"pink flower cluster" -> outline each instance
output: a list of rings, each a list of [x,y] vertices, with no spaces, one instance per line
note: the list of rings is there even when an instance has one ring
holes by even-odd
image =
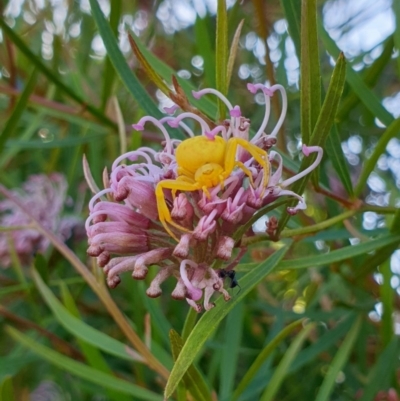
[[[65,178],[62,174],[54,173],[49,176],[43,175],[31,175],[21,188],[12,191],[13,195],[30,211],[32,215],[38,219],[43,226],[58,235],[62,240],[66,240],[71,234],[72,229],[81,222],[76,217],[63,217],[61,216],[66,200],[68,186]],[[21,263],[26,264],[30,263],[32,256],[37,252],[45,252],[50,244],[49,240],[42,235],[34,228],[29,228],[30,222],[30,218],[20,210],[18,206],[10,200],[0,200],[0,226],[7,228],[11,231],[0,232],[0,264],[3,268],[10,266],[12,262],[11,253],[12,247],[19,258]]]
[[[170,115],[158,120],[150,116],[143,117],[133,128],[143,131],[145,123],[150,122],[161,131],[165,140],[160,152],[146,146],[127,153],[114,160],[106,189],[96,194],[89,203],[90,215],[85,223],[89,241],[88,254],[97,258],[99,265],[104,268],[108,285],[113,288],[119,284],[121,273],[131,271],[134,279],[145,279],[150,265],[156,265],[160,269],[147,290],[147,296],[157,297],[162,293],[161,285],[168,277],[175,277],[177,284],[171,295],[176,299],[184,299],[199,312],[203,307],[198,303],[204,295],[203,304],[206,311],[214,306],[210,299],[214,292],[221,292],[227,301],[230,297],[224,286],[225,272],[233,269],[244,252],[239,251],[234,257],[234,249],[240,246],[234,239],[234,233],[249,221],[256,211],[281,196],[293,196],[299,201],[296,207],[288,209],[288,213],[293,214],[307,206],[301,196],[287,189],[290,184],[312,171],[319,163],[322,157],[322,148],[302,146],[304,156],[317,152],[317,158],[311,166],[294,177],[282,180],[282,158],[279,153],[270,149],[276,142],[276,136],[284,121],[287,105],[285,89],[279,84],[269,88],[259,84],[248,84],[249,91],[254,94],[261,91],[265,99],[265,115],[260,127],[250,140],[250,120],[241,115],[240,107],[232,105],[226,97],[214,89],[204,89],[192,94],[197,99],[208,94],[215,95],[226,105],[230,118],[212,127],[204,119],[193,113],[184,112],[176,116]],[[268,135],[266,131],[270,112],[270,99],[278,90],[282,97],[282,112],[276,125]],[[203,150],[190,147],[197,135],[204,137],[203,143],[210,147],[210,158],[214,157],[213,162],[201,164]],[[166,125],[181,129],[189,138],[182,141],[170,138]],[[212,148],[224,142],[226,150],[221,163],[216,163]],[[182,145],[188,150],[184,160],[193,160],[193,165],[186,161],[184,166],[177,155],[182,151]],[[226,263],[221,270],[212,269],[212,264],[217,258]],[[206,174],[213,174],[220,181],[207,183]],[[277,167],[272,171],[272,160],[277,161]],[[166,110],[172,114],[178,108],[174,107]],[[236,146],[234,152],[228,150],[231,144]]]

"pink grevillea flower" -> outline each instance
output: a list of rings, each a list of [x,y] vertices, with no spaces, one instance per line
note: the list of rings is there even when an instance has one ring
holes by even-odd
[[[44,227],[50,230],[63,240],[69,239],[73,229],[78,228],[81,223],[79,219],[75,217],[61,217],[66,200],[67,192],[67,183],[65,178],[62,174],[54,173],[50,176],[42,175],[31,175],[21,188],[11,191],[14,196],[30,211],[33,216],[37,218]],[[13,250],[19,258],[21,263],[26,264],[30,263],[32,256],[37,252],[45,252],[50,244],[49,240],[42,235],[36,230],[30,227],[30,219],[11,200],[2,200],[0,203],[0,226],[7,228],[7,231],[0,232],[0,267],[9,267],[12,261],[11,257]]]
[[[255,95],[260,90],[265,98],[265,114],[260,127],[253,129],[250,120],[244,117],[239,105],[232,105],[228,99],[215,89],[205,89],[192,93],[197,100],[206,95],[217,96],[226,106],[228,119],[212,126],[199,115],[189,112],[166,116],[159,120],[149,116],[144,117],[132,127],[140,132],[148,122],[154,125],[161,131],[164,139],[162,149],[158,151],[143,147],[120,156],[113,164],[106,188],[95,195],[89,204],[90,214],[86,222],[89,245],[88,254],[97,258],[107,277],[108,286],[113,287],[119,285],[121,274],[130,270],[133,278],[143,280],[146,276],[150,265],[156,265],[159,270],[146,292],[149,297],[160,297],[162,283],[169,278],[176,279],[176,286],[171,295],[176,299],[186,299],[189,304],[198,311],[202,310],[201,300],[206,311],[214,306],[210,299],[214,292],[220,292],[226,301],[230,297],[224,286],[224,278],[229,275],[217,273],[231,271],[245,252],[234,238],[234,233],[248,222],[257,210],[282,196],[288,196],[298,200],[297,206],[287,209],[287,213],[294,214],[306,207],[304,198],[290,190],[290,185],[317,167],[322,157],[321,147],[303,145],[302,151],[306,158],[314,152],[317,157],[309,168],[292,177],[282,179],[282,158],[278,152],[270,150],[276,142],[276,137],[284,121],[287,107],[286,92],[280,84],[269,88],[260,84],[248,84],[248,90]],[[282,99],[282,112],[275,127],[267,131],[270,109],[270,100],[278,91]],[[181,129],[188,137],[184,140],[171,139],[168,131],[169,127]],[[214,270],[212,266],[216,259],[222,260],[222,270]],[[175,107],[166,111],[173,114],[177,111]],[[250,228],[245,235],[254,235]],[[255,134],[249,134],[252,127]]]

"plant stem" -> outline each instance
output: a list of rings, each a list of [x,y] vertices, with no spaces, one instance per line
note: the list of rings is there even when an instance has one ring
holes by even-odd
[[[359,211],[357,210],[350,210],[332,218],[308,227],[304,227],[297,229],[284,229],[280,235],[280,238],[293,238],[291,237],[317,232],[327,228],[353,216]],[[242,240],[242,245],[245,246],[264,241],[268,241],[271,240],[270,235],[263,234],[252,237],[246,238]]]

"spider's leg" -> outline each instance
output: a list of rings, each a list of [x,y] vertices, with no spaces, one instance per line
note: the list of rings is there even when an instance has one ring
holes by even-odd
[[[248,177],[250,181],[250,183],[254,188],[254,182],[253,177],[251,172],[242,162],[238,161],[235,164],[235,166],[239,167]]]
[[[158,183],[156,187],[155,193],[157,202],[157,207],[160,221],[168,233],[170,235],[179,242],[177,238],[172,232],[168,226],[168,224],[182,231],[187,232],[191,232],[188,229],[174,222],[172,218],[164,197],[163,189],[169,189],[173,191],[194,191],[200,189],[199,186],[193,183],[188,183],[181,180],[180,181],[174,180],[163,180]]]
[[[208,190],[207,186],[204,186],[201,188],[202,190],[205,194],[208,199],[211,199],[211,196],[209,191]]]
[[[270,167],[267,155],[267,152],[255,145],[241,138],[234,137],[228,140],[227,147],[225,157],[225,174],[228,176],[232,171],[237,164],[236,157],[237,149],[239,145],[249,152],[252,157],[258,162],[263,169],[264,174],[263,179],[263,190],[261,196],[265,190],[268,184],[269,178]]]
[[[155,192],[156,196],[159,219],[164,228],[170,236],[176,240],[178,242],[179,242],[178,238],[175,235],[170,229],[167,224],[168,220],[172,220],[170,213],[166,204],[162,186],[161,182],[157,184]]]
[[[176,179],[176,181],[190,183],[190,184],[194,184],[194,180],[191,178],[184,175],[180,176],[179,175]],[[178,189],[174,189],[171,191],[173,200],[175,200],[176,194],[176,193]]]

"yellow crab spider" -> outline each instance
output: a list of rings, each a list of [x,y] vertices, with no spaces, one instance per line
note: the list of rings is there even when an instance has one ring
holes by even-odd
[[[239,146],[245,149],[259,164],[263,169],[264,175],[263,184],[264,190],[268,184],[270,167],[266,151],[251,143],[242,138],[234,137],[226,140],[221,137],[217,136],[211,139],[205,136],[196,136],[185,140],[178,145],[175,154],[177,165],[177,178],[174,180],[163,180],[158,183],[155,190],[159,219],[166,230],[174,239],[178,241],[177,237],[173,234],[168,224],[184,232],[190,231],[173,221],[170,212],[166,203],[163,189],[171,189],[174,196],[177,190],[185,192],[201,190],[210,198],[208,189],[214,187],[219,184],[223,187],[224,180],[229,177],[235,167],[241,168],[248,177],[253,186],[253,181],[251,172],[240,162],[235,160],[237,152]]]

